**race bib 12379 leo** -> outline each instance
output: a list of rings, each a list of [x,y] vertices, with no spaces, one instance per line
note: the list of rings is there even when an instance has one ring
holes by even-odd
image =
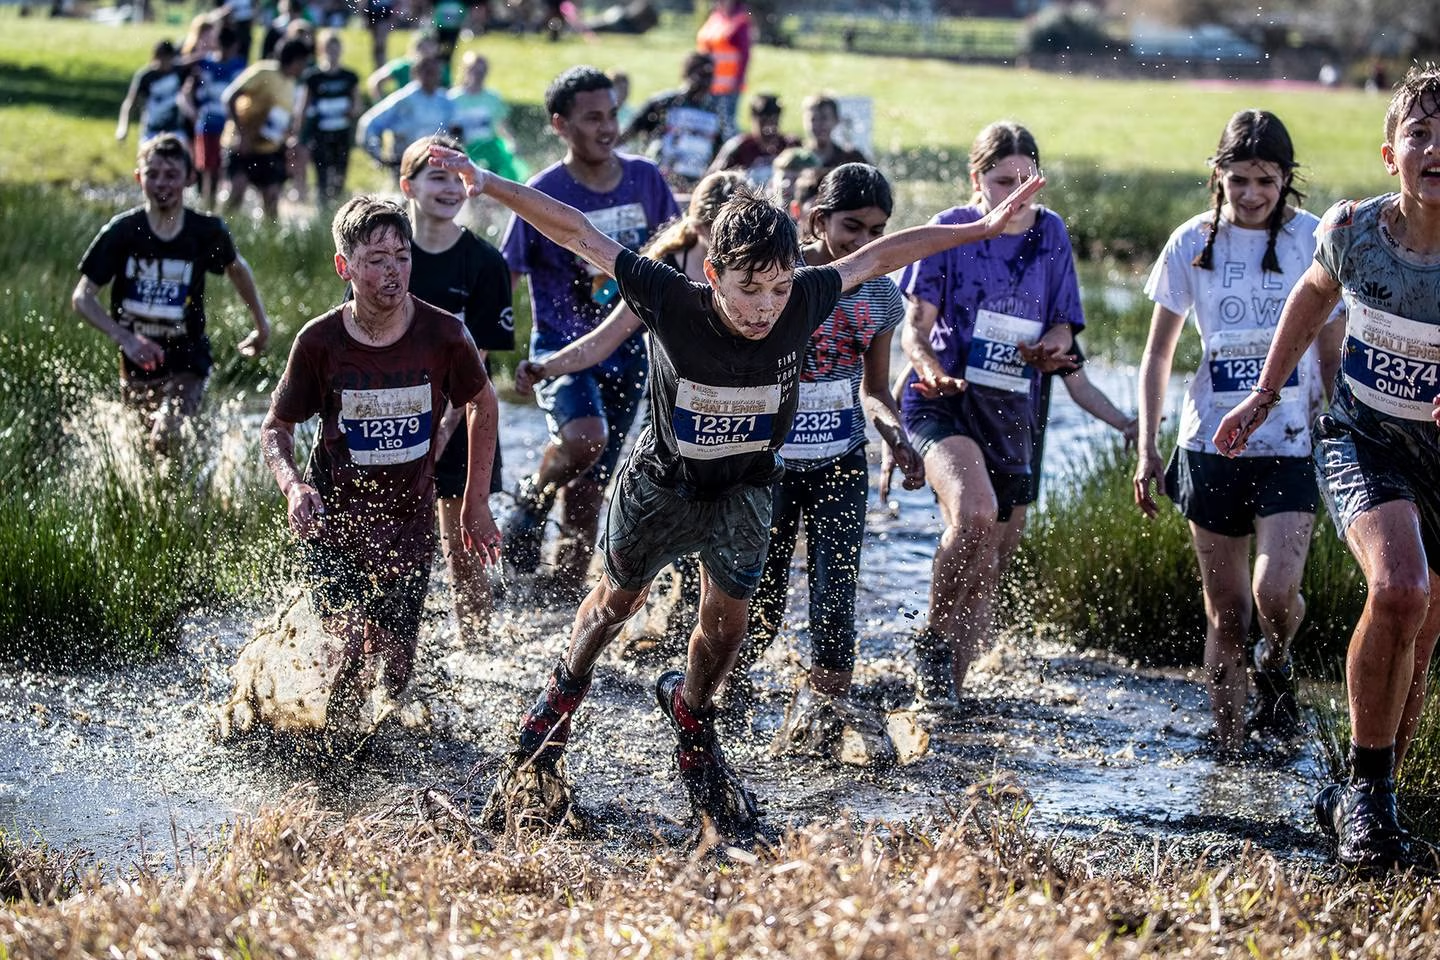
[[[429,383],[407,387],[342,390],[341,424],[345,432],[352,462],[361,466],[381,466],[409,462],[425,456],[430,449],[432,414],[432,395]]]

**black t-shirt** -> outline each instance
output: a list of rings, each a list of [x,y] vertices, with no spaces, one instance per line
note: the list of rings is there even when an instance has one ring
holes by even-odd
[[[237,259],[236,248],[222,220],[186,208],[180,232],[171,240],[162,240],[151,230],[144,207],[137,207],[112,219],[95,237],[78,266],[82,274],[98,286],[111,285],[111,317],[124,328],[157,341],[165,352],[165,361],[154,371],[144,371],[124,359],[125,375],[132,379],[146,379],[182,372],[208,373],[211,365],[209,343],[205,333],[204,289],[206,273],[221,273]]]
[[[840,275],[832,266],[797,268],[791,296],[773,330],[762,340],[751,340],[729,331],[715,310],[711,286],[691,281],[669,265],[623,250],[616,259],[616,277],[621,295],[651,333],[653,345],[649,424],[637,442],[632,462],[654,481],[692,499],[717,499],[742,484],[768,485],[783,474],[783,463],[777,452],[787,436],[795,413],[802,360],[811,334],[828,319],[841,294]]]
[[[354,93],[359,83],[357,74],[343,67],[333,71],[324,71],[312,66],[302,75],[301,82],[307,90],[307,110],[304,125],[307,138],[319,135],[327,137],[350,136],[355,122],[351,114],[354,102]]]
[[[463,227],[460,238],[447,250],[432,254],[412,244],[412,269],[409,290],[419,299],[454,314],[465,323],[477,347],[485,351],[506,351],[515,349],[514,323],[511,294],[511,279],[508,266],[498,250]]]
[[[186,71],[173,66],[167,69],[146,67],[138,71],[137,98],[143,104],[141,118],[144,129],[143,140],[165,132],[173,132],[188,135],[188,122],[180,110],[179,97]]]

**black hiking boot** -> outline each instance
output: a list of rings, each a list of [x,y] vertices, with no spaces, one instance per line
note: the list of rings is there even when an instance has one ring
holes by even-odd
[[[1275,669],[1262,669],[1257,666],[1254,673],[1256,696],[1254,707],[1246,719],[1246,730],[1281,738],[1291,738],[1300,734],[1305,728],[1297,697],[1297,689],[1293,664],[1288,658],[1282,667]]]
[[[1381,873],[1411,865],[1411,844],[1409,835],[1399,824],[1393,779],[1376,780],[1358,779],[1345,784],[1331,784],[1320,791],[1314,802],[1315,818],[1322,832],[1336,844],[1336,859],[1342,867],[1366,873]]]
[[[505,523],[502,533],[502,556],[505,564],[520,573],[531,574],[538,568],[546,521],[556,495],[554,488],[539,489],[537,476],[531,475],[519,480],[514,496],[515,504]]]
[[[697,716],[685,706],[681,697],[685,674],[673,669],[662,674],[656,682],[656,695],[661,711],[676,729],[679,740],[676,750],[677,767],[695,813],[702,823],[707,819],[722,837],[737,845],[751,845],[764,839],[760,834],[761,822],[758,802],[725,760],[715,734],[713,715]]]
[[[954,705],[957,699],[951,667],[951,653],[948,641],[929,627],[914,631],[913,642],[916,665],[916,693],[917,705],[924,707],[942,707]]]

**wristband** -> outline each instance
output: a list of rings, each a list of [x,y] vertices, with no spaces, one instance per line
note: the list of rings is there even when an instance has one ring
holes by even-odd
[[[1267,397],[1272,398],[1263,404],[1266,409],[1272,408],[1281,401],[1281,394],[1280,390],[1267,387],[1257,383],[1252,392],[1263,397]]]

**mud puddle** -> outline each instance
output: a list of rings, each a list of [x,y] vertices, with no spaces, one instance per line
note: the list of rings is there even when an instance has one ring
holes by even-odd
[[[177,653],[155,663],[115,670],[39,671],[11,665],[0,671],[0,828],[89,853],[119,870],[143,858],[170,864],[202,854],[225,823],[301,784],[318,782],[322,802],[341,811],[394,802],[432,784],[479,804],[522,713],[566,642],[575,605],[536,598],[527,583],[511,584],[485,649],[462,648],[448,615],[448,594],[437,570],[422,635],[414,693],[431,708],[429,729],[385,728],[360,758],[317,765],[258,739],[220,747],[212,741],[213,707],[229,695],[229,667],[252,626],[246,615],[200,616],[187,623]],[[1116,856],[1161,845],[1179,851],[1252,842],[1285,857],[1319,855],[1308,809],[1322,769],[1312,747],[1245,767],[1224,766],[1206,757],[1201,737],[1209,719],[1197,677],[1174,671],[1153,671],[1028,636],[1010,635],[973,670],[966,700],[952,713],[919,716],[931,738],[929,754],[911,765],[874,773],[816,759],[771,756],[768,747],[808,653],[803,565],[795,567],[789,627],[754,673],[761,699],[749,731],[727,737],[727,750],[777,823],[797,825],[836,817],[920,821],[964,810],[977,791],[1003,795],[1045,835],[1114,837]],[[602,842],[685,842],[689,809],[674,773],[672,735],[653,703],[653,681],[673,657],[605,661],[577,722],[569,769]],[[912,679],[908,637],[924,608],[938,517],[928,492],[896,493],[900,510],[877,509],[870,519],[857,617],[862,692],[880,707],[908,703]],[[543,440],[543,423],[533,409],[505,406],[506,480],[529,470]],[[1055,449],[1082,448],[1105,428],[1061,415],[1051,433]]]

